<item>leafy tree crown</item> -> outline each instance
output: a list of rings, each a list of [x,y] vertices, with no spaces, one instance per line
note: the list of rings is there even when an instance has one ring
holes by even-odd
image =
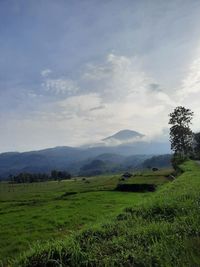
[[[194,113],[191,110],[181,106],[179,106],[175,108],[173,112],[169,114],[170,118],[169,120],[169,124],[172,125],[170,129],[170,135],[171,149],[177,154],[181,154],[188,155],[192,150],[193,134],[191,129],[190,128],[191,121]]]

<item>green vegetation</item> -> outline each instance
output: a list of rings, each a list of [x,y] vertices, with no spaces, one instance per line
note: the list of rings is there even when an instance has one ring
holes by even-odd
[[[174,154],[186,155],[190,155],[193,149],[192,150],[193,137],[193,133],[191,129],[190,128],[191,122],[194,114],[191,110],[181,106],[177,106],[174,110],[169,116],[170,116],[169,124],[172,125],[170,129],[170,135],[171,149],[176,153]]]
[[[20,184],[10,184],[4,182],[0,183],[0,257],[5,263],[10,258],[14,257],[20,253],[32,247],[32,244],[38,241],[42,242],[48,240],[62,239],[69,235],[72,230],[84,229],[86,226],[102,222],[115,217],[118,214],[127,206],[133,206],[149,197],[150,193],[140,194],[118,192],[114,191],[120,179],[120,175],[110,175],[108,176],[100,176],[91,178],[64,180],[60,182],[55,181]],[[133,178],[138,182],[145,182],[149,179],[153,179],[155,183],[161,184],[167,181],[166,174],[161,171],[156,173],[150,171],[144,173],[143,177],[141,172]]]
[[[200,254],[199,250],[200,240],[200,199],[199,195],[200,187],[200,167],[194,162],[190,161],[185,163],[181,167],[184,173],[172,182],[161,186],[157,192],[150,194],[143,195],[135,193],[126,193],[125,197],[128,201],[132,200],[132,203],[126,203],[127,207],[113,219],[100,225],[92,226],[77,233],[73,233],[61,241],[56,241],[34,246],[27,252],[15,261],[14,266],[32,267],[55,266],[151,266],[200,266]],[[102,198],[98,200],[102,202],[106,200]],[[107,196],[115,194],[109,192]],[[87,207],[84,212],[87,213]]]
[[[199,161],[200,157],[200,132],[196,133],[194,135],[194,145],[193,143],[194,147],[194,153],[193,158],[198,159]]]
[[[157,171],[158,172],[148,171],[138,172],[128,179],[125,180],[127,181],[122,181],[122,183],[131,184],[142,184],[140,183],[150,184],[161,185],[169,181],[168,177],[169,173],[171,173],[174,171],[171,169],[164,169]]]

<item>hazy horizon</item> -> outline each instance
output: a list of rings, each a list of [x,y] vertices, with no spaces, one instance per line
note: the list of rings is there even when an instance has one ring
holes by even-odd
[[[21,0],[15,1],[8,0],[0,2],[0,152],[11,151],[25,151],[60,146],[77,146],[98,141],[121,130],[126,129],[134,130],[146,135],[151,139],[165,139],[168,132],[168,114],[178,105],[186,106],[194,111],[194,118],[192,128],[195,132],[200,130],[199,122],[200,118],[200,26],[200,2],[195,0],[189,1],[184,0],[166,1],[138,1],[124,0],[106,1],[88,0],[82,1],[78,0],[70,1],[59,0],[29,1]]]
[[[49,149],[60,148],[68,147],[80,149],[99,148],[106,147],[110,147],[110,148],[119,146],[123,145],[127,146],[136,144],[140,146],[140,144],[144,143],[147,145],[151,143],[155,145],[156,143],[158,146],[159,142],[162,145],[168,146],[168,147],[164,153],[163,151],[164,154],[169,152],[170,150],[170,144],[168,136],[169,132],[163,132],[163,136],[157,136],[157,138],[152,138],[136,131],[128,129],[118,130],[120,131],[113,133],[112,134],[100,140],[96,140],[96,142],[90,142],[72,146],[66,144],[64,145],[53,146],[45,147],[42,146],[31,149],[24,149],[14,150],[0,151],[0,154],[8,153],[12,153],[12,152],[16,153],[21,152],[19,153],[37,151]],[[132,132],[139,134],[139,137],[127,139],[125,138],[123,142],[123,140],[115,139],[115,135],[117,135],[121,132],[125,132],[123,131],[128,131]],[[110,153],[112,152],[107,152]]]

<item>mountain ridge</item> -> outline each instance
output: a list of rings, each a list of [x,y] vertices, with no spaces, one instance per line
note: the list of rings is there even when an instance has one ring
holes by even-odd
[[[128,142],[116,144],[85,147],[58,146],[58,147],[44,149],[40,150],[23,152],[8,152],[0,154],[0,177],[4,178],[12,174],[17,174],[20,172],[29,172],[33,173],[42,172],[49,173],[53,169],[66,170],[76,174],[82,166],[88,163],[92,160],[96,158],[103,159],[113,164],[120,164],[124,157],[139,155],[146,155],[150,156],[153,155],[166,154],[170,152],[169,143],[149,142],[143,140],[143,135],[137,132],[129,130],[125,130],[117,133],[119,138],[122,133],[122,138],[125,132],[129,137],[135,136],[139,136],[139,140],[132,142],[131,143],[128,137]],[[131,164],[126,163],[129,165],[133,165],[133,161],[131,161]]]

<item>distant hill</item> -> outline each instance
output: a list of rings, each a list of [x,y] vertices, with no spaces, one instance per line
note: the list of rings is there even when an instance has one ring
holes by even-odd
[[[134,171],[139,169],[154,168],[152,167],[161,168],[167,168],[171,167],[171,157],[173,157],[169,154],[155,156],[145,155],[134,155],[126,157],[112,154],[102,154],[104,155],[100,155],[84,164],[80,169],[79,175],[82,176],[90,176],[108,173],[114,173],[128,171]]]
[[[0,174],[1,178],[6,177],[10,174],[17,174],[20,172],[28,172],[35,173],[44,172],[48,173],[55,168],[63,170],[66,170],[69,166],[76,158],[80,160],[84,159],[82,151],[76,148],[64,147],[57,147],[55,148],[47,149],[38,151],[34,151],[21,153],[4,153],[0,154]]]
[[[159,168],[167,168],[172,166],[171,164],[171,160],[172,156],[171,154],[168,154],[164,155],[154,156],[148,159],[147,159],[141,164],[141,168],[150,168],[154,167]]]
[[[81,167],[80,170],[79,175],[82,176],[93,176],[102,174],[108,171],[108,169],[110,165],[105,162],[101,160],[96,159],[94,160],[93,160],[89,163]]]
[[[83,166],[88,164],[94,160],[100,160],[104,162],[107,170],[114,172],[129,168],[131,169],[153,155],[165,154],[170,152],[169,143],[159,142],[148,142],[143,139],[144,135],[134,131],[128,130],[124,130],[104,139],[106,143],[101,143],[98,145],[90,145],[82,147],[56,147],[37,151],[23,152],[24,153],[14,152],[4,153],[0,154],[0,178],[4,179],[11,174],[17,174],[21,172],[28,172],[35,173],[42,172],[49,173],[52,169],[65,170],[74,174],[78,174]],[[117,140],[117,144],[112,143]],[[101,169],[106,170],[102,167]]]

